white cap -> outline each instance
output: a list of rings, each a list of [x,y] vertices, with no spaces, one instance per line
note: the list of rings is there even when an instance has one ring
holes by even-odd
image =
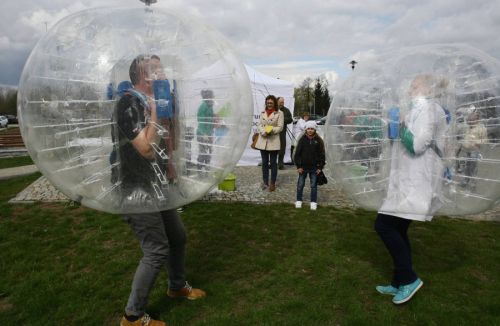
[[[311,128],[316,130],[317,129],[317,125],[315,121],[307,121],[305,125],[306,130],[307,129]]]

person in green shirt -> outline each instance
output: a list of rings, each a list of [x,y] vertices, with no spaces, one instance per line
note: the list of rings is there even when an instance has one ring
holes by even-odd
[[[199,148],[198,155],[198,169],[201,171],[205,170],[205,171],[209,170],[209,165],[211,160],[212,146],[214,139],[214,131],[216,123],[216,116],[213,111],[214,99],[214,94],[212,90],[206,89],[201,91],[202,102],[198,108],[197,117],[198,124],[197,133],[197,139]]]

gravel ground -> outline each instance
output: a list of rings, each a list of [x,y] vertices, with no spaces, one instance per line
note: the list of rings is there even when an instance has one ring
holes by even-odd
[[[236,167],[233,172],[236,176],[236,191],[221,191],[216,188],[203,197],[201,201],[248,202],[261,204],[274,203],[289,203],[292,205],[295,201],[297,176],[296,169],[292,166],[286,166],[284,170],[279,170],[276,191],[272,192],[266,191],[261,189],[261,167],[255,166]],[[14,203],[51,202],[60,202],[69,201],[69,199],[51,185],[46,178],[43,176],[21,192],[9,202]],[[354,203],[331,181],[326,185],[318,186],[318,206],[332,206],[344,208],[355,208]],[[460,218],[479,220],[491,220],[500,221],[500,205],[497,205],[494,209],[475,215],[460,216]],[[306,181],[306,185],[304,191],[304,198],[305,206],[308,207],[308,200],[310,192],[308,181]]]

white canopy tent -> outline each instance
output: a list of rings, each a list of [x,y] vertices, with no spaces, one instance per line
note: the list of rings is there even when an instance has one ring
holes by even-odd
[[[251,137],[257,129],[257,124],[260,118],[260,114],[264,109],[266,96],[271,95],[285,98],[285,105],[293,115],[294,99],[293,95],[294,89],[292,82],[286,81],[266,75],[257,71],[248,65],[244,65],[250,82],[251,92],[251,97],[253,105],[252,130],[247,141],[242,155],[237,165],[242,166],[257,165],[261,160],[260,151],[251,149]],[[212,65],[194,73],[185,84],[188,93],[186,94],[185,105],[182,109],[188,117],[196,117],[196,111],[201,100],[200,91],[205,88],[210,87],[216,95],[216,98],[221,99],[227,98],[231,94],[226,94],[225,90],[230,88],[226,86],[228,72],[226,67],[222,61],[217,61]],[[292,124],[288,124],[288,128],[290,132],[287,132],[287,143],[285,157],[285,162],[290,161],[290,156],[291,134]],[[223,105],[223,101],[216,99],[216,103],[220,101]]]
[[[287,81],[272,77],[259,72],[247,65],[245,65],[252,89],[252,96],[254,108],[254,114],[253,118],[252,131],[248,140],[247,145],[238,163],[239,166],[257,165],[261,160],[260,151],[251,149],[251,137],[257,129],[257,124],[260,118],[260,114],[264,109],[266,96],[271,95],[278,97],[283,97],[285,101],[285,106],[290,110],[293,116],[294,100],[294,87],[292,82]],[[290,137],[292,126],[292,124],[288,124],[288,128],[290,132],[287,132],[287,143],[285,157],[285,162],[290,161],[290,146],[292,141]]]

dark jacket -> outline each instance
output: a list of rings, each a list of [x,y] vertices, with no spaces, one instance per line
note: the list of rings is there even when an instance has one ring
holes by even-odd
[[[298,168],[302,168],[305,170],[314,170],[318,169],[322,170],[325,164],[325,150],[324,143],[320,136],[316,134],[310,139],[305,133],[299,140],[295,152],[294,161],[297,167]]]
[[[281,110],[284,116],[284,125],[283,130],[282,130],[280,135],[285,136],[286,136],[287,129],[287,125],[293,122],[293,118],[291,113],[289,109],[285,107],[283,107],[279,110]]]

